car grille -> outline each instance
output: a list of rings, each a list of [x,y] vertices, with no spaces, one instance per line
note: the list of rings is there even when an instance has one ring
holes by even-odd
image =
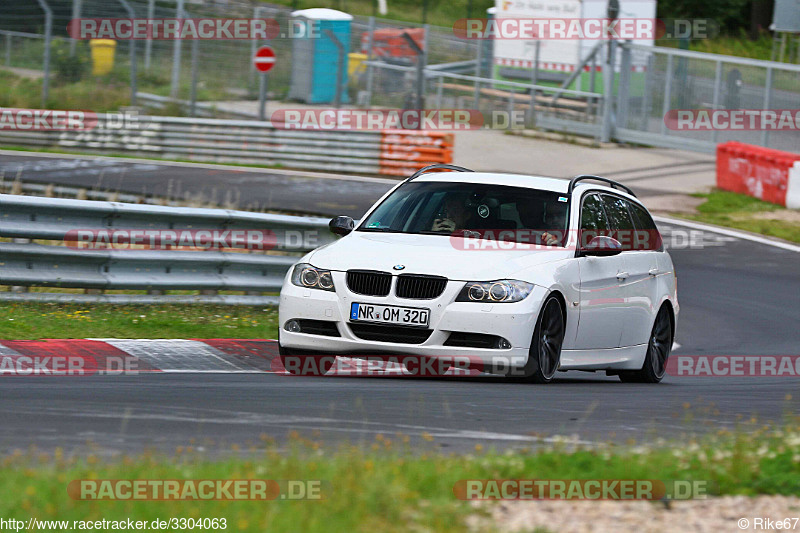
[[[365,340],[384,342],[414,344],[420,344],[426,341],[430,336],[433,330],[409,327],[372,324],[366,324],[350,323],[349,326],[355,336]]]
[[[336,337],[341,337],[335,322],[331,321],[304,319],[299,319],[298,322],[300,326],[300,332],[302,333],[325,336]]]
[[[421,299],[432,299],[441,295],[445,289],[448,279],[443,277],[437,276],[409,275],[399,275],[395,291],[398,298]]]
[[[354,293],[371,296],[387,296],[390,291],[392,275],[387,272],[371,271],[349,270],[346,275],[346,280],[348,288]]]

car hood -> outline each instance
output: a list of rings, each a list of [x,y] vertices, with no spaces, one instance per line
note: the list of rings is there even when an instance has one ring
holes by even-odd
[[[450,279],[468,281],[501,279],[537,265],[558,261],[574,256],[574,251],[556,247],[540,247],[536,249],[527,249],[517,246],[513,249],[499,249],[500,244],[508,246],[512,243],[500,243],[496,241],[483,241],[483,249],[465,249],[463,238],[434,235],[420,235],[389,233],[372,233],[356,231],[341,239],[316,250],[307,257],[307,261],[318,268],[341,271],[352,269],[379,270],[397,273],[413,273],[445,276]],[[400,265],[404,266],[403,270],[392,269]]]

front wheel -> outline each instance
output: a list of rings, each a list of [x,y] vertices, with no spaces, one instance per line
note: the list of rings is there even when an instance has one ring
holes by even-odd
[[[550,296],[542,307],[533,336],[527,362],[524,368],[525,381],[536,383],[550,383],[559,367],[561,351],[565,332],[564,316],[561,303],[555,296]]]
[[[659,383],[666,373],[667,361],[671,351],[673,340],[671,321],[668,308],[664,304],[657,314],[648,344],[647,352],[643,367],[637,371],[624,371],[619,374],[620,381],[634,383]]]

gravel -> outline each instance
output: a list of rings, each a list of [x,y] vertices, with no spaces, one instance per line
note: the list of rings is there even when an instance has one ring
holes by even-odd
[[[766,521],[759,527],[755,518],[777,520],[800,518],[800,497],[794,496],[727,496],[712,498],[670,502],[670,510],[661,502],[637,501],[565,501],[561,500],[529,501],[475,502],[475,506],[489,512],[489,517],[471,517],[470,524],[475,529],[482,530],[488,528],[503,531],[543,531],[563,533],[607,532],[624,533],[712,532],[757,531],[769,530]],[[773,524],[771,530],[800,531],[800,520],[790,520],[788,528]],[[740,518],[749,522],[743,529],[739,523]]]

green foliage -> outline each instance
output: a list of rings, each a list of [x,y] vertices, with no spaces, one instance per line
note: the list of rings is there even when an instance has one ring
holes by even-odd
[[[74,83],[80,81],[88,73],[90,66],[90,59],[85,45],[81,42],[77,43],[74,55],[70,55],[70,47],[68,43],[61,39],[55,39],[51,45],[51,56],[52,66],[56,81],[62,83]]]

